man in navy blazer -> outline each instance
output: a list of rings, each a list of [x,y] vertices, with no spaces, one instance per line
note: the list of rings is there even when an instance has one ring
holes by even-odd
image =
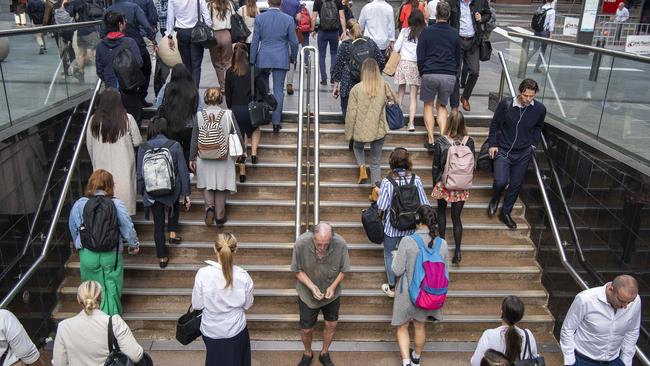
[[[273,129],[276,133],[281,129],[280,122],[282,113],[284,96],[283,87],[286,74],[289,69],[290,50],[293,58],[297,55],[298,41],[295,31],[295,20],[280,10],[281,0],[268,0],[269,10],[255,17],[254,29],[250,53],[250,63],[261,69],[261,74],[268,91],[270,74],[273,74],[273,93],[277,103],[277,107],[272,116]],[[295,58],[290,61],[295,63]]]

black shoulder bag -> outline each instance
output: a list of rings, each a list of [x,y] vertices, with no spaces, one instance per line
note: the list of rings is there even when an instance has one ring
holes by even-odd
[[[230,31],[232,43],[245,42],[248,37],[251,33],[246,25],[244,20],[242,16],[238,14],[232,1],[229,1],[232,11],[230,19],[231,28]]]
[[[256,93],[255,84],[254,82],[255,78],[254,66],[251,64],[251,88],[252,100],[248,106],[251,123],[254,128],[271,123],[273,110],[277,107],[277,103],[272,94],[268,94],[266,90]]]
[[[524,359],[514,362],[513,366],[545,366],[545,359],[541,356],[534,357],[532,353],[530,344],[529,333],[528,335],[529,330],[524,329],[525,336]],[[529,358],[525,358],[527,353],[528,357]]]
[[[201,335],[200,327],[202,318],[202,310],[192,310],[191,304],[187,312],[180,317],[177,322],[176,329],[176,333],[175,337],[182,345],[186,345],[192,342]]]
[[[103,366],[136,366],[131,359],[123,353],[121,351],[117,341],[114,335],[112,323],[112,317],[110,315],[108,325],[108,340],[109,354]]]
[[[204,48],[209,48],[215,46],[217,43],[212,28],[206,25],[202,14],[199,0],[197,0],[197,23],[193,28],[191,32],[191,42]]]

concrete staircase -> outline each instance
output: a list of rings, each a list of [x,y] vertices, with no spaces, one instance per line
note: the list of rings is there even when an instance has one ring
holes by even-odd
[[[475,343],[484,330],[500,324],[500,305],[503,297],[512,294],[520,296],[527,305],[523,325],[532,330],[541,346],[549,352],[558,352],[552,333],[553,319],[547,308],[547,294],[541,283],[541,271],[535,260],[535,250],[528,236],[528,226],[523,216],[525,206],[518,201],[512,214],[518,223],[518,230],[510,231],[495,218],[487,217],[486,208],[491,192],[491,176],[479,171],[464,211],[463,263],[459,266],[450,266],[450,292],[445,308],[445,321],[428,325],[427,339],[440,346],[431,359],[459,360],[457,364],[467,364]],[[273,342],[272,350],[299,350],[299,333],[294,274],[289,270],[294,237],[296,146],[296,123],[284,123],[281,133],[273,134],[270,127],[264,128],[258,154],[260,163],[248,166],[246,183],[238,185],[238,192],[229,198],[227,208],[229,220],[223,230],[234,233],[239,241],[236,263],[249,271],[255,283],[255,303],[246,316],[257,360],[269,360],[268,351],[261,352],[265,342]],[[385,280],[382,247],[368,242],[360,222],[360,211],[368,205],[369,184],[356,184],[357,166],[345,140],[343,124],[329,123],[321,125],[321,220],[330,222],[349,244],[352,269],[345,279],[335,349],[357,344],[353,351],[368,351],[375,342],[379,342],[387,358],[397,360],[394,331],[390,324],[393,302],[378,289]],[[163,340],[173,339],[176,320],[189,307],[195,272],[213,257],[212,244],[218,229],[203,224],[203,202],[201,193],[194,188],[192,209],[181,213],[181,232],[184,242],[178,245],[168,245],[170,264],[164,271],[158,267],[153,240],[153,222],[145,220],[141,206],[133,219],[143,248],[138,256],[125,256],[124,267],[123,315],[138,339],[174,344]],[[419,125],[417,132],[391,131],[387,137],[381,162],[386,162],[393,147],[402,146],[411,150],[415,172],[423,179],[427,193],[432,190],[431,157],[422,146],[425,136],[424,129]],[[80,282],[78,256],[74,253],[66,265],[66,278],[60,289],[60,301],[53,318],[60,320],[77,313],[76,288]],[[478,149],[487,135],[487,118],[466,117]],[[364,360],[363,352],[333,358],[341,364],[352,364],[353,359]],[[551,353],[549,364],[560,364],[559,353]],[[277,362],[284,365],[296,363],[298,358]],[[447,238],[453,249],[453,237],[449,228]],[[388,173],[388,166],[384,163],[382,174]],[[316,332],[316,339],[320,339],[322,332]],[[202,343],[188,349],[201,348]]]

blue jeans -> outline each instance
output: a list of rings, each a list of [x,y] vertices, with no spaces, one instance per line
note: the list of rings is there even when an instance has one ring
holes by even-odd
[[[384,252],[385,268],[388,282],[389,286],[394,287],[396,283],[395,275],[392,270],[392,264],[393,258],[392,251],[397,250],[398,245],[402,237],[390,237],[385,234],[384,243]]]
[[[336,61],[336,59],[338,48],[339,35],[337,30],[332,31],[318,31],[317,43],[319,54],[319,64],[321,81],[327,81],[326,62],[325,64],[326,50],[329,43],[330,49],[330,75]]]
[[[520,191],[527,171],[527,168],[533,152],[532,148],[525,148],[519,151],[512,151],[506,156],[507,151],[499,147],[499,152],[494,160],[493,199],[498,200],[506,186],[508,187],[505,194],[501,211],[504,214],[510,214]]]
[[[266,89],[269,90],[269,83],[270,75],[273,74],[273,94],[277,102],[277,108],[273,112],[272,117],[272,121],[273,125],[278,125],[280,124],[283,107],[284,92],[283,90],[285,77],[288,70],[280,69],[275,68],[271,69],[263,69],[261,72],[261,76],[266,86]]]
[[[597,363],[587,359],[583,356],[579,356],[576,352],[576,356],[574,366],[596,366],[603,365],[603,363]],[[624,366],[624,364],[619,357],[613,360],[606,364],[606,365],[613,366]]]

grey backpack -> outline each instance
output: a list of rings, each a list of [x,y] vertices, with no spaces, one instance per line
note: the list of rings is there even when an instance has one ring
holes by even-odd
[[[142,173],[145,185],[145,191],[151,196],[165,196],[173,193],[175,188],[176,175],[172,155],[170,149],[177,141],[170,140],[160,147],[153,147],[146,143],[143,144],[144,154],[142,165]]]

